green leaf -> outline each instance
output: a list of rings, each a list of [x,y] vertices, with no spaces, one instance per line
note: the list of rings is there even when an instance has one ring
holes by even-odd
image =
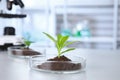
[[[61,54],[62,54],[69,51],[75,50],[75,48],[70,48],[66,50],[61,52]]]
[[[30,46],[32,42],[33,41],[25,40],[24,42],[26,46]]]
[[[56,43],[56,40],[50,35],[44,32],[43,33],[55,43]]]
[[[76,42],[77,41],[72,41],[70,42],[66,42],[63,46],[63,47],[67,46]]]
[[[64,36],[61,41],[61,44],[66,44],[64,43],[68,40],[69,36]]]
[[[64,46],[69,37],[70,36],[64,36],[61,41],[61,47],[64,48]]]
[[[59,42],[61,40],[62,36],[63,35],[59,34],[57,36],[57,41]]]
[[[60,50],[60,46],[58,42],[56,44],[57,50]]]
[[[60,44],[61,40],[62,36],[63,35],[59,34],[57,36],[57,47],[58,45],[60,49],[60,45],[61,43]]]

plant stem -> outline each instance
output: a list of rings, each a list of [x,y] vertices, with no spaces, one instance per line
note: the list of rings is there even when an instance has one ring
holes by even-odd
[[[29,49],[29,46],[26,46],[27,49]]]
[[[60,54],[61,55],[59,50],[58,53],[58,58],[60,58]]]

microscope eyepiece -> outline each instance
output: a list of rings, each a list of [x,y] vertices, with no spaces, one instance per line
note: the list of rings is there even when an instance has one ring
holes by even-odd
[[[14,0],[14,4],[17,5],[19,5],[22,9],[24,6],[24,5],[22,1],[20,0]]]
[[[8,10],[12,10],[12,6],[13,4],[18,5],[22,8],[24,8],[24,3],[20,0],[7,0],[7,8]]]

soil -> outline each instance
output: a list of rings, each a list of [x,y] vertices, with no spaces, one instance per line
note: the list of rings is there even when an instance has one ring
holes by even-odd
[[[42,54],[41,53],[28,48],[21,48],[23,49],[18,48],[22,51],[17,51],[13,50],[12,52],[15,56],[16,55],[29,56],[38,55]]]
[[[40,69],[48,70],[59,71],[68,71],[77,70],[81,69],[81,64],[79,63],[72,63],[71,59],[68,58],[64,56],[59,57],[61,58],[55,57],[51,59],[46,60],[48,61],[52,61],[50,62],[45,62],[40,65],[36,66]],[[54,61],[55,61],[55,62],[54,63]]]

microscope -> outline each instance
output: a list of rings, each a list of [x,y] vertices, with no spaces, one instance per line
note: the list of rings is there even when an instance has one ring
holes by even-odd
[[[12,10],[12,5],[14,4],[15,5],[19,5],[21,7],[19,8],[24,8],[24,2],[23,4],[22,0],[6,0],[7,2],[7,8],[8,10]]]

